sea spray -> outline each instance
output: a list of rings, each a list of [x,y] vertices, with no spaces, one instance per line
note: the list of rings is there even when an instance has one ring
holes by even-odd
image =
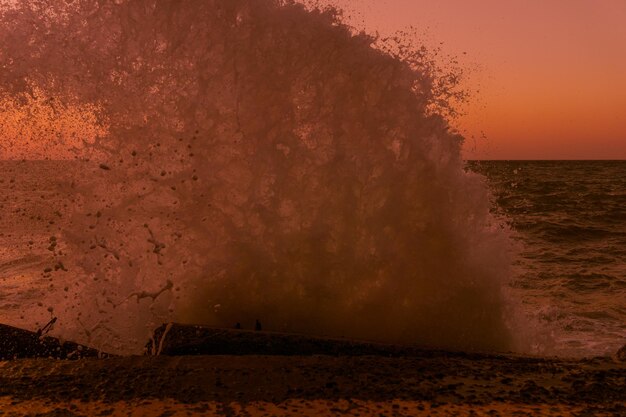
[[[374,46],[377,39],[344,26],[332,10],[310,10],[291,2],[250,0],[166,2],[162,1],[79,1],[3,4],[1,15],[0,87],[6,100],[38,92],[67,109],[86,109],[86,133],[47,142],[48,158],[77,158],[75,179],[64,186],[71,203],[63,215],[66,220],[53,252],[68,270],[58,277],[68,282],[63,291],[51,292],[62,335],[122,352],[138,352],[154,326],[172,320],[232,327],[237,322],[250,326],[259,318],[266,329],[465,349],[504,350],[513,348],[503,287],[509,275],[506,234],[489,213],[490,196],[480,176],[462,171],[461,140],[441,114],[443,84],[425,55],[414,53],[408,61]],[[11,146],[14,153],[22,146],[18,139]]]

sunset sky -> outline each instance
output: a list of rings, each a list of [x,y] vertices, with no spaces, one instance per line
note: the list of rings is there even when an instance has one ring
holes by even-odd
[[[334,4],[345,10],[348,23],[372,33],[378,32],[383,36],[402,30],[415,33],[415,39],[433,49],[440,48],[442,57],[456,57],[465,72],[464,86],[471,95],[469,103],[462,109],[465,114],[453,123],[465,137],[464,157],[468,159],[626,159],[626,0],[301,0],[301,2],[317,2]],[[3,115],[13,107],[0,103],[0,124],[5,136],[5,149],[12,140],[12,136],[21,137],[25,134],[22,123],[14,133],[4,125],[17,117]],[[26,154],[35,155],[26,144],[21,148]]]
[[[467,114],[459,123],[466,136],[465,157],[469,159],[626,159],[626,0],[513,0],[509,1],[495,0],[332,0],[334,4],[344,8],[355,24],[385,34],[413,26],[421,39],[431,46],[440,47],[445,54],[457,56],[468,73],[468,85],[471,90],[480,90],[466,110]]]

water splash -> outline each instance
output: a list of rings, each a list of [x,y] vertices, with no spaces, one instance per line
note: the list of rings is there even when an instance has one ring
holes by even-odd
[[[425,344],[460,349],[506,350],[513,347],[503,287],[508,276],[507,236],[489,214],[490,197],[480,177],[464,171],[459,149],[462,141],[441,114],[451,96],[423,50],[381,49],[373,37],[349,30],[332,10],[310,10],[291,2],[249,0],[164,2],[75,0],[70,2],[4,4],[0,16],[1,63],[0,84],[4,98],[32,94],[35,87],[67,108],[88,110],[88,135],[71,135],[75,143],[69,147],[76,158],[76,177],[66,190],[72,200],[55,254],[75,277],[71,290],[59,295],[56,309],[65,335],[127,352],[137,351],[154,327],[167,319],[227,326],[261,319],[267,329]],[[47,157],[60,157],[59,148],[49,145]]]

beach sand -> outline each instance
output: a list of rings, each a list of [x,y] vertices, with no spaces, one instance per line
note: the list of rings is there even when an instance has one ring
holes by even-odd
[[[578,416],[626,416],[626,363],[607,357],[576,360],[525,357],[510,355],[471,354],[426,350],[412,357],[310,355],[306,356],[243,355],[157,356],[120,357],[103,359],[91,358],[72,361],[45,359],[24,359],[0,362],[0,416],[198,416],[223,415],[236,416],[280,416],[295,415],[310,416],[339,415],[362,416],[498,416],[538,416],[545,415]]]

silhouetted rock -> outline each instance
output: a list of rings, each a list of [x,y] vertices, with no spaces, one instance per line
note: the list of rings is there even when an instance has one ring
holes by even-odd
[[[359,356],[367,355],[394,356],[431,356],[444,355],[449,357],[478,358],[487,357],[485,353],[447,352],[408,345],[396,345],[338,338],[319,337],[299,334],[273,332],[258,330],[249,330],[169,323],[161,326],[154,331],[153,336],[146,346],[146,354],[178,356],[187,355],[306,355]]]
[[[262,326],[259,320],[257,319],[255,323],[255,329],[256,331],[260,331],[262,330]]]
[[[616,358],[620,361],[626,362],[626,344],[623,346],[618,350],[616,354]]]
[[[0,360],[7,360],[21,358],[38,358],[73,359],[88,357],[108,356],[95,349],[90,348],[73,342],[63,342],[56,338],[41,335],[45,328],[37,332],[33,332],[11,326],[0,324]]]

